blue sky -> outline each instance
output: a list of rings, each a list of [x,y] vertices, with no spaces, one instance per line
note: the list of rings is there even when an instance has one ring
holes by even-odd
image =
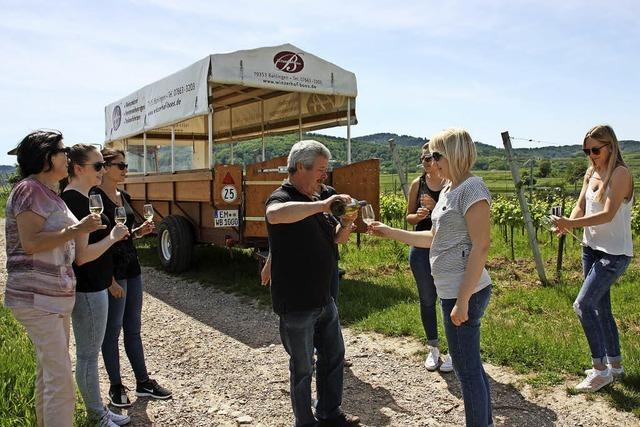
[[[12,164],[16,158],[4,155],[30,130],[43,127],[62,129],[67,143],[102,142],[104,131],[103,106],[147,84],[183,68],[208,54],[290,43],[356,73],[358,80],[358,125],[351,129],[354,136],[386,131],[424,137],[450,126],[465,126],[476,140],[501,147],[500,132],[508,129],[512,136],[539,140],[558,145],[578,143],[592,124],[611,123],[620,139],[640,139],[640,2],[634,0],[486,1],[341,1],[303,2],[284,0],[277,1],[143,0],[101,2],[81,1],[0,1],[0,164]],[[515,147],[544,145],[516,140]],[[326,133],[346,136],[344,127]]]

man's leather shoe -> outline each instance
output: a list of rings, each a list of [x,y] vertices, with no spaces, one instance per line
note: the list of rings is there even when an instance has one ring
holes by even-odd
[[[360,418],[356,416],[342,412],[339,416],[330,419],[320,420],[319,425],[322,427],[354,427],[360,425]]]

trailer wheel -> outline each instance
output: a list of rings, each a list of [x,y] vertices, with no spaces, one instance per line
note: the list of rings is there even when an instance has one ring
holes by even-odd
[[[158,228],[157,234],[158,238],[158,243],[157,248],[160,261],[163,267],[166,271],[178,273],[189,268],[191,262],[194,244],[194,236],[191,223],[184,217],[177,215],[169,215],[163,219]]]

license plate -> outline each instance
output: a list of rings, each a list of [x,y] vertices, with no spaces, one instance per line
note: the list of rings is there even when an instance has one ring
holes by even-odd
[[[225,227],[239,227],[239,210],[216,210],[214,216],[214,227],[218,228]]]

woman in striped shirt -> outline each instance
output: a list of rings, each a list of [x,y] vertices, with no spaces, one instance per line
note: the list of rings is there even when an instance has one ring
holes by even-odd
[[[491,295],[491,280],[485,267],[490,244],[490,209],[491,197],[488,189],[481,178],[472,175],[471,171],[477,156],[474,142],[465,130],[453,128],[440,132],[430,139],[429,150],[441,176],[447,181],[431,214],[432,229],[423,231],[409,231],[391,228],[381,223],[374,223],[369,227],[372,234],[397,240],[416,247],[430,248],[431,271],[441,304],[447,341],[455,372],[461,384],[467,426],[493,426],[489,380],[483,368],[480,353],[480,324]]]

